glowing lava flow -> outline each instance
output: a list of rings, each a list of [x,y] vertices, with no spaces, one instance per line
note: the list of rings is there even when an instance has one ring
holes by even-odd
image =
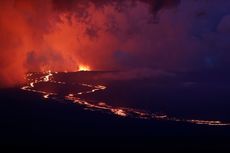
[[[31,73],[27,74],[27,80],[29,83],[30,81],[29,86],[24,86],[20,89],[27,91],[38,93],[44,94],[43,95],[43,97],[47,99],[47,97],[48,99],[50,95],[57,95],[57,93],[47,92],[34,89],[36,84],[44,82],[50,82],[52,79],[51,78],[53,75],[50,70],[47,72],[43,72],[44,76],[38,78],[32,79],[28,78],[32,76],[33,76],[34,73]]]
[[[49,70],[47,75],[44,77],[44,81],[47,82],[51,80],[50,77],[53,75],[50,70]]]
[[[86,65],[79,65],[78,71],[90,71],[90,67]]]
[[[31,79],[35,73],[31,73],[27,74],[27,76],[28,86],[25,86],[21,88],[23,90],[37,93],[41,93],[45,99],[52,98],[56,100],[65,101],[69,101],[73,103],[77,104],[81,106],[86,110],[97,111],[102,111],[100,112],[116,115],[122,117],[129,117],[141,119],[154,120],[172,121],[177,122],[181,122],[195,124],[201,125],[218,126],[230,126],[230,123],[226,123],[219,121],[204,120],[190,119],[185,119],[181,118],[171,117],[165,114],[149,113],[150,112],[141,111],[136,109],[125,107],[116,107],[106,104],[108,103],[103,102],[99,102],[97,103],[86,100],[78,96],[80,96],[86,94],[90,94],[95,92],[100,91],[106,90],[107,87],[103,85],[95,85],[83,83],[79,83],[80,86],[83,86],[89,88],[89,90],[75,93],[70,93],[64,96],[64,97],[59,95],[58,93],[47,92],[38,90],[35,88],[36,84],[41,83],[51,83],[63,85],[63,86],[66,85],[70,84],[66,82],[55,81],[53,75],[51,71],[37,74],[44,74],[40,77],[36,77],[38,78]],[[76,84],[74,83],[70,83],[71,85]],[[59,74],[56,71],[55,74]]]

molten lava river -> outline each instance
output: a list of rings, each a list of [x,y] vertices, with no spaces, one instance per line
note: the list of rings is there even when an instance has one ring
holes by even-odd
[[[67,81],[66,82],[55,79],[54,75],[55,76],[59,75],[59,72],[55,72],[47,71],[48,72],[32,73],[28,73],[26,76],[27,82],[26,86],[21,87],[21,89],[28,92],[32,92],[41,94],[45,99],[52,99],[58,101],[66,101],[74,103],[74,104],[82,106],[83,109],[90,111],[99,111],[105,113],[109,115],[115,115],[121,117],[125,117],[141,119],[146,120],[158,120],[178,122],[182,122],[187,123],[204,125],[213,126],[230,126],[230,123],[224,122],[217,120],[206,120],[192,119],[180,118],[172,116],[165,114],[161,114],[150,112],[142,111],[137,109],[126,107],[112,106],[105,102],[98,102],[86,100],[80,96],[90,94],[101,91],[102,92],[108,88],[104,85],[98,84],[79,83]],[[61,93],[48,90],[48,89],[39,88],[39,86],[57,86],[64,89],[70,86],[73,88],[78,88],[83,90],[81,91],[74,91]],[[69,72],[64,72],[67,73]]]

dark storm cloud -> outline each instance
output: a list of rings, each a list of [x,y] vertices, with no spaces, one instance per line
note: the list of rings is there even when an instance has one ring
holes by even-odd
[[[89,6],[89,3],[93,3],[97,8],[101,8],[106,6],[107,5],[114,5],[118,11],[121,11],[125,9],[128,9],[129,7],[137,5],[137,2],[140,2],[148,4],[149,10],[151,13],[155,14],[162,9],[167,8],[171,8],[176,7],[180,4],[181,0],[127,0],[126,1],[122,0],[68,0],[70,1],[62,0],[53,0],[53,5],[56,10],[69,11],[78,11],[76,10],[76,6],[77,4],[79,8],[83,8]],[[130,5],[127,5],[127,1],[128,1]],[[85,9],[82,10],[85,11]]]

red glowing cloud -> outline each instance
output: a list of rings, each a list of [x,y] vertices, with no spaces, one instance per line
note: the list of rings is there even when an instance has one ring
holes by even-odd
[[[139,67],[165,69],[169,69],[194,67],[194,61],[199,61],[200,56],[195,55],[205,53],[200,51],[207,48],[201,38],[197,38],[192,35],[193,27],[191,26],[197,17],[193,17],[193,13],[196,9],[195,5],[189,9],[186,6],[193,2],[185,2],[180,5],[180,0],[140,0],[132,1],[108,0],[102,1],[86,0],[73,0],[69,1],[59,0],[41,0],[37,1],[25,0],[2,0],[0,3],[0,45],[1,49],[0,60],[1,71],[0,72],[0,86],[8,86],[23,82],[25,73],[31,71],[43,71],[47,70],[60,71],[78,71],[80,65],[88,66],[93,70],[105,70],[139,68]],[[187,20],[191,17],[191,21]]]
[[[61,71],[67,70],[72,71],[78,70],[79,64],[91,65],[89,66],[96,69],[112,68],[116,67],[112,56],[112,52],[117,49],[119,49],[120,40],[112,34],[116,30],[117,26],[126,26],[126,17],[117,11],[114,3],[106,1],[98,3],[97,1],[73,1],[69,2],[63,1],[40,0],[42,1],[19,0],[4,0],[0,2],[1,13],[0,14],[0,48],[1,46],[0,63],[1,68],[0,75],[0,85],[10,85],[21,82],[25,73],[29,71],[40,71],[50,69]],[[117,25],[116,21],[121,23],[121,25]],[[97,7],[101,7],[102,5],[103,9]]]

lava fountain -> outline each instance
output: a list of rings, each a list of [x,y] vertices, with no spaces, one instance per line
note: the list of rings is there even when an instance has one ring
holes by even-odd
[[[79,71],[91,71],[90,66],[86,65],[79,65],[78,70]]]

